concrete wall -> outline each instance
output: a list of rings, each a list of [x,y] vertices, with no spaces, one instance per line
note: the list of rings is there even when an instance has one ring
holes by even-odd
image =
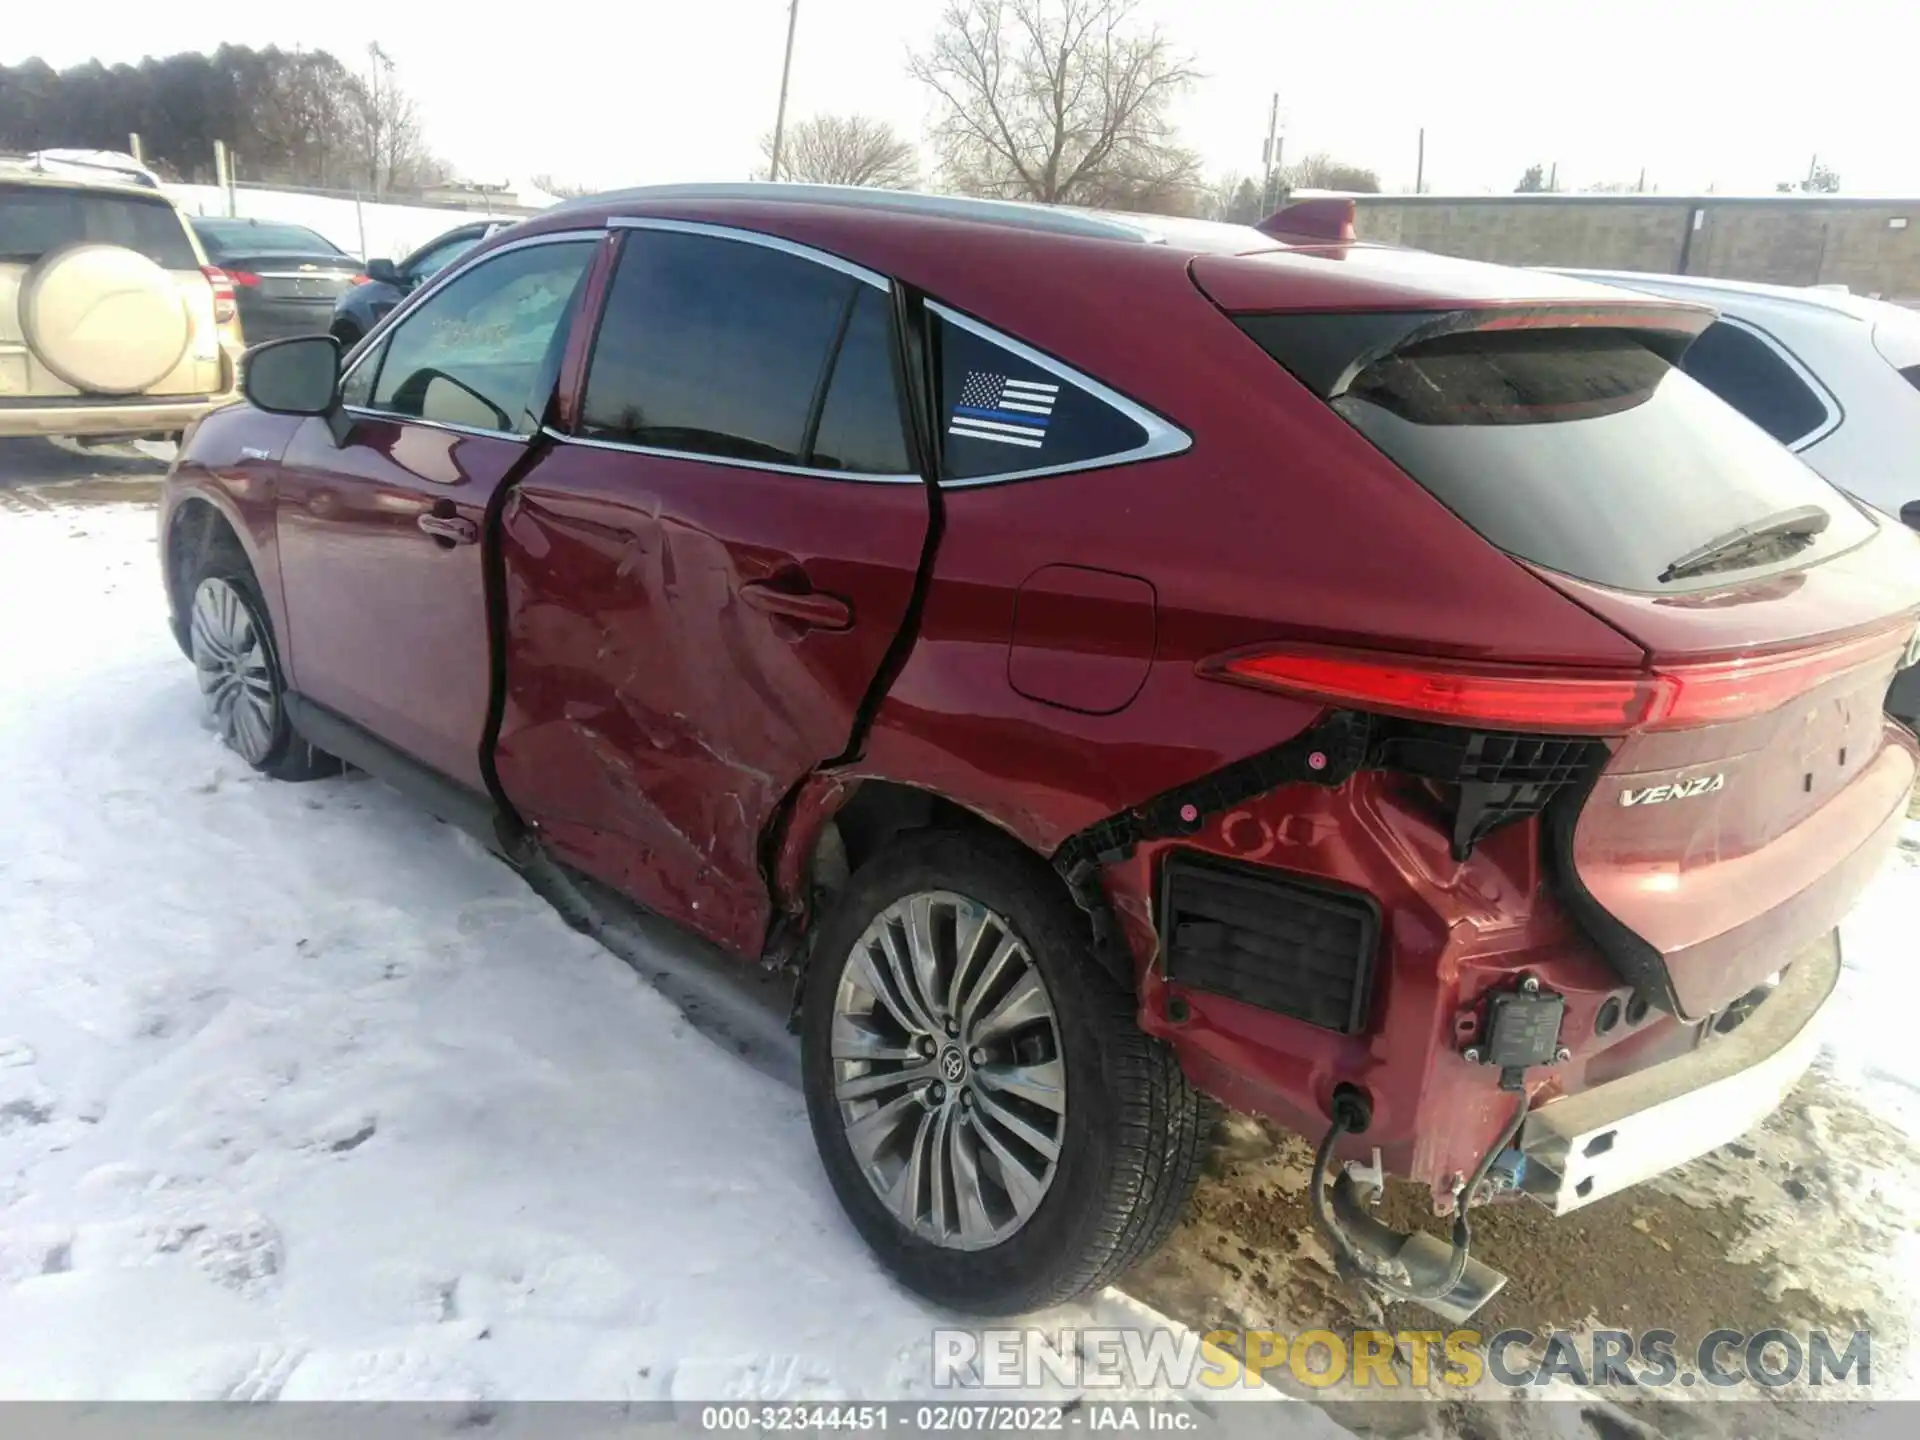
[[[1477,197],[1365,196],[1358,198],[1356,228],[1361,238],[1502,263],[1642,270],[1801,285],[1839,283],[1860,294],[1920,304],[1920,201],[1788,196],[1769,198],[1550,195]]]

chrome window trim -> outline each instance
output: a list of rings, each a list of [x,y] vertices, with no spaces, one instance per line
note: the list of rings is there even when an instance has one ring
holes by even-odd
[[[1151,411],[1070,366],[940,302],[928,300],[925,307],[940,318],[1081,389],[1143,428],[1146,439],[1133,449],[1055,465],[1000,472],[962,479],[940,479],[942,489],[972,488],[1114,466],[1175,455],[1192,447],[1191,435]]]
[[[611,451],[668,459],[691,461],[715,466],[747,469],[849,483],[924,485],[922,477],[917,474],[881,474],[823,469],[736,458],[699,452],[691,452],[566,434],[551,427],[542,427],[542,433],[555,442]]]
[[[428,419],[365,407],[343,405],[341,409],[346,413],[359,418],[425,427],[464,436],[505,441],[524,445],[530,442],[537,430],[526,432],[493,430]],[[433,484],[460,484],[462,480],[438,481],[426,476],[419,476]]]
[[[892,290],[889,278],[837,255],[760,231],[710,223],[644,216],[613,216],[606,221],[610,230],[643,230],[687,234],[754,245],[783,253],[830,268],[883,291]]]
[[[552,232],[523,238],[488,250],[485,254],[457,257],[429,278],[426,284],[409,295],[363,338],[350,364],[341,372],[339,383],[343,388],[349,377],[388,341],[393,331],[440,289],[468,271],[504,254],[543,245],[586,240],[598,242],[605,237],[605,230],[595,228]],[[358,413],[414,422],[417,418],[377,410],[343,407]],[[519,432],[470,431],[492,435],[510,434],[525,439]],[[365,343],[377,337],[376,344]]]
[[[1769,350],[1800,380],[1823,406],[1826,418],[1812,429],[1791,440],[1782,442],[1789,450],[1797,453],[1828,437],[1840,426],[1844,418],[1844,411],[1838,400],[1820,379],[1779,339],[1753,321],[1722,311],[1714,318],[1747,333]],[[1680,368],[1685,369],[1683,357]]]

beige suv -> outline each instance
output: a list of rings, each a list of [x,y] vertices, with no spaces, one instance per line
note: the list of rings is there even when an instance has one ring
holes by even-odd
[[[243,345],[231,284],[223,273],[208,265],[185,219],[169,199],[130,177],[70,173],[32,161],[0,159],[0,436],[174,437],[200,415],[235,398],[239,358]]]

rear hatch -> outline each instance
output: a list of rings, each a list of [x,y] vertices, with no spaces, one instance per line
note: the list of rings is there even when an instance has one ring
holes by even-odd
[[[1913,738],[1884,719],[1881,703],[1920,616],[1920,546],[1905,528],[1873,518],[1673,364],[1709,316],[1680,307],[1616,306],[1585,296],[1448,310],[1235,314],[1241,328],[1470,527],[1643,648],[1647,660],[1616,723],[1591,729],[1610,757],[1548,812],[1546,828],[1565,901],[1618,971],[1657,1003],[1691,1020],[1712,1014],[1763,981],[1844,914],[1891,848],[1915,777]]]
[[[0,403],[70,399],[82,403],[139,393],[156,396],[213,394],[225,387],[211,285],[179,211],[160,194],[36,180],[0,181]]]

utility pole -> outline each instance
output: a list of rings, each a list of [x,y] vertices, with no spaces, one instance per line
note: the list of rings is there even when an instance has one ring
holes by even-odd
[[[1424,126],[1418,130],[1418,142],[1416,168],[1416,180],[1415,191],[1416,195],[1424,193],[1424,141],[1425,137]]]
[[[1278,168],[1279,93],[1275,92],[1271,102],[1269,128],[1263,151],[1264,173],[1262,191],[1262,215],[1269,214],[1276,208],[1275,179]]]
[[[1557,193],[1557,161],[1551,163],[1547,186],[1547,192],[1552,193]]]
[[[391,68],[392,62],[382,49],[378,42],[374,40],[368,47],[371,63],[371,113],[369,121],[371,149],[372,184],[376,201],[384,194],[381,170],[381,157],[382,153],[380,133],[381,123],[380,78],[382,67]]]
[[[769,181],[777,181],[779,177],[784,131],[784,125],[799,0],[790,0],[788,25],[776,122],[770,154]]]
[[[216,138],[213,143],[216,183],[222,192],[226,217],[233,218],[236,212],[230,153],[224,140]]]

